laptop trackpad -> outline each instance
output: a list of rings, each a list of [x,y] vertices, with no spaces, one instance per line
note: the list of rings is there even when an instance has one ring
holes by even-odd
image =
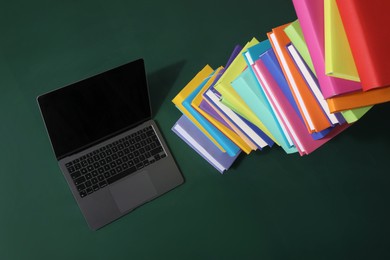
[[[128,177],[123,180],[113,184],[110,186],[110,190],[113,197],[119,209],[123,213],[134,208],[151,199],[157,195],[157,192],[151,180],[147,171],[142,172]]]

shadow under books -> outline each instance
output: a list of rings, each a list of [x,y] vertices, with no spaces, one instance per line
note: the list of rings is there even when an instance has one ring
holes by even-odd
[[[177,62],[150,73],[148,73],[148,82],[150,89],[150,95],[152,107],[153,114],[156,114],[165,100],[170,90],[179,76],[186,62],[183,60]]]

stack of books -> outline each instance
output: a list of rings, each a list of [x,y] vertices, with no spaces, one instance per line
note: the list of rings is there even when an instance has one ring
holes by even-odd
[[[254,38],[242,46],[236,46],[226,64],[214,69],[207,65],[197,73],[172,101],[183,114],[172,129],[175,133],[213,166],[222,173],[230,167],[241,152],[248,154],[256,150],[260,150],[267,146],[280,146],[287,154],[298,153],[302,156],[310,154],[357,121],[376,104],[390,101],[390,74],[389,70],[390,50],[390,34],[383,31],[382,27],[390,23],[390,1],[376,0],[365,1],[357,0],[292,0],[298,20],[274,28],[260,41]]]

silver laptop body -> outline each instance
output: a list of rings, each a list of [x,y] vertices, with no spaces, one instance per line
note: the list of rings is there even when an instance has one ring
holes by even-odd
[[[62,172],[90,228],[95,230],[130,212],[141,205],[161,195],[183,183],[183,178],[156,124],[151,117],[151,108],[145,70],[144,61],[140,59],[42,95],[37,98],[44,122],[55,154]]]

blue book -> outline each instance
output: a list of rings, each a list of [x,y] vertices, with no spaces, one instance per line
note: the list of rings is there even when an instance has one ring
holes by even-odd
[[[297,105],[294,98],[290,88],[285,77],[275,54],[272,49],[265,52],[260,58],[269,71],[280,88],[293,107],[295,111],[299,116],[303,123],[304,121]],[[325,137],[332,129],[332,127],[318,132],[311,133],[311,135],[314,140],[318,140]]]
[[[233,157],[223,152],[205,135],[185,116],[183,114],[171,129],[175,133],[195,151],[200,155],[221,173],[229,169],[238,156],[240,154],[237,154]]]
[[[191,106],[191,102],[209,80],[207,77],[187,98],[185,98],[182,104],[193,117],[204,127],[209,134],[213,137],[230,156],[236,156],[240,152],[240,148],[235,144],[227,137],[212,124],[197,111]]]

